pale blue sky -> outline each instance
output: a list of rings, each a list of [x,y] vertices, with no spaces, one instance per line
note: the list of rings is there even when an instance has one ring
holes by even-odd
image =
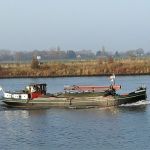
[[[95,51],[99,50],[103,45],[108,51],[122,51],[130,49],[142,48],[146,51],[150,51],[150,0],[0,0],[0,49],[21,50],[32,50],[37,49],[41,50],[55,47],[60,46],[61,49],[66,50],[72,49],[73,50],[87,49],[91,49]]]

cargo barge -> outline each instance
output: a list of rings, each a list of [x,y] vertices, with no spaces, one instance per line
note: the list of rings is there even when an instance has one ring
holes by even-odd
[[[146,100],[146,88],[144,87],[140,87],[134,91],[126,94],[117,94],[117,89],[118,91],[121,87],[120,85],[102,86],[77,86],[77,85],[65,87],[63,92],[51,94],[46,92],[46,84],[30,84],[23,90],[16,92],[8,92],[4,91],[1,87],[1,89],[3,92],[3,96],[2,100],[4,104],[8,107],[22,108],[26,109],[43,108],[50,108],[54,107],[65,108],[86,108],[101,107],[105,107],[118,106],[122,104],[133,103],[142,100]]]

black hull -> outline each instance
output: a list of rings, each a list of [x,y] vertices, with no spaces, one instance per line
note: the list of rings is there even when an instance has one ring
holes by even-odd
[[[136,93],[132,93],[128,95],[122,96],[121,95],[117,97],[118,105],[124,104],[133,103],[137,102],[141,100],[146,100],[147,96],[146,94],[146,90],[142,90],[141,92]]]
[[[23,103],[11,101],[2,101],[5,103],[6,107],[15,108],[31,109],[35,109],[48,108],[53,107],[49,104],[37,103],[32,104],[34,103]]]

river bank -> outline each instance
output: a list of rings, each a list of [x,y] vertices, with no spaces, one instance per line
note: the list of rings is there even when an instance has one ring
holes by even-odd
[[[0,78],[34,78],[38,77],[42,78],[51,77],[64,77],[85,76],[106,76],[111,74],[114,73],[117,75],[149,75],[150,73],[150,59],[148,58],[146,59],[133,59],[113,60],[87,60],[81,61],[81,60],[62,62],[64,61],[53,61],[41,63],[36,67],[35,68],[31,67],[31,62],[25,63],[10,63],[1,64],[0,71]]]
[[[109,76],[113,74],[101,74],[99,75],[75,75],[61,76],[6,76],[0,77],[0,79],[8,79],[15,78],[13,79],[22,78],[57,78],[61,77],[65,78],[70,77],[100,77]],[[146,75],[150,75],[150,73],[146,73],[148,74],[114,74],[117,76],[140,76],[143,75],[141,76]]]

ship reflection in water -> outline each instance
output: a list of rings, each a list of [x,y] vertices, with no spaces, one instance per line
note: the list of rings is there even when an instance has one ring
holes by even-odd
[[[20,117],[26,119],[26,118],[35,117],[40,117],[45,116],[50,113],[50,114],[54,114],[54,112],[59,112],[57,113],[64,112],[71,112],[69,113],[76,112],[87,112],[88,114],[88,111],[93,113],[94,111],[94,114],[103,115],[120,115],[118,114],[127,111],[139,112],[146,111],[147,108],[150,103],[150,101],[144,101],[146,100],[142,101],[141,101],[129,104],[123,104],[118,107],[112,107],[98,108],[80,109],[62,109],[61,111],[61,108],[42,109],[23,109],[25,110],[14,108],[6,108],[4,112],[4,116],[9,120],[10,118],[10,121],[12,117]]]

